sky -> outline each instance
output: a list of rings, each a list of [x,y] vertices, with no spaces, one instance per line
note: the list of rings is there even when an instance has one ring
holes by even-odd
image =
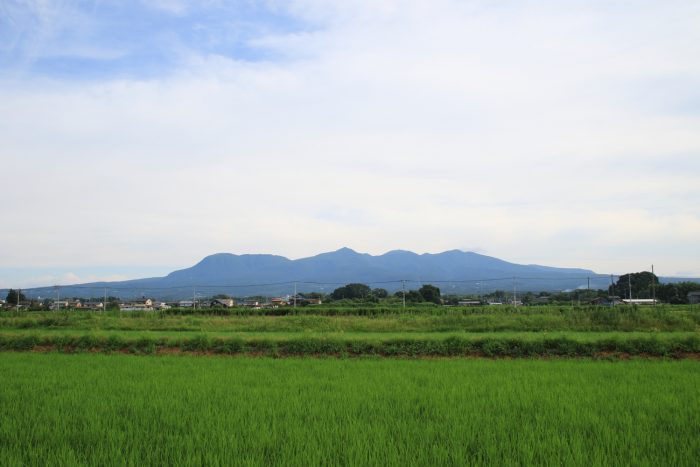
[[[584,268],[615,274],[654,269],[661,276],[700,277],[700,5],[697,1],[519,1],[383,0],[151,1],[3,0],[0,9],[0,289],[157,276],[190,266],[212,253],[271,253],[297,259],[346,246],[373,255],[396,249],[435,253],[456,248],[519,263]]]

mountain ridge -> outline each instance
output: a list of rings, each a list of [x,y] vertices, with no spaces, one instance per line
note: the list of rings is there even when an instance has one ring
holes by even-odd
[[[122,297],[139,296],[153,296],[172,299],[190,297],[197,293],[211,295],[222,293],[236,296],[259,295],[282,295],[292,293],[293,289],[290,285],[296,282],[298,291],[329,293],[336,287],[353,282],[359,282],[388,289],[390,292],[401,289],[403,280],[408,288],[417,288],[424,283],[434,283],[444,289],[446,293],[474,293],[478,287],[480,291],[517,289],[535,291],[572,289],[587,286],[590,279],[592,288],[605,288],[609,282],[609,276],[598,274],[591,270],[579,268],[561,268],[537,265],[523,265],[476,253],[453,249],[438,253],[417,253],[406,250],[392,250],[376,256],[345,248],[293,260],[280,255],[254,254],[214,253],[203,258],[193,266],[173,271],[165,276],[114,282],[97,282],[61,286],[62,296],[84,296],[98,289],[109,289],[109,294]],[[40,287],[28,290],[44,291],[50,296],[52,287]]]

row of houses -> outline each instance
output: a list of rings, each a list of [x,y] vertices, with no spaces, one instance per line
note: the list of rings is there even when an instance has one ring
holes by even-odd
[[[174,302],[167,302],[155,300],[151,298],[143,298],[139,300],[124,301],[118,304],[121,311],[138,311],[165,310],[171,308],[230,308],[238,306],[253,308],[276,308],[284,306],[309,305],[321,305],[322,301],[318,298],[307,298],[300,295],[288,297],[276,297],[265,300],[255,299],[236,300],[232,298],[221,298],[189,300],[182,300]],[[72,299],[68,300],[47,300],[42,303],[51,311],[70,310],[103,311],[105,307],[104,301],[92,300],[81,300]],[[41,305],[34,301],[23,300],[19,305],[21,309]],[[8,306],[14,308],[16,304],[5,303],[5,300],[0,300],[0,308]]]
[[[285,306],[304,305],[318,305],[322,304],[322,300],[318,298],[308,298],[299,295],[285,298],[277,297],[264,301],[257,299],[248,299],[238,302],[231,298],[223,299],[214,299],[207,301],[197,301],[187,300],[179,301],[176,306],[181,308],[202,307],[218,307],[229,308],[239,306],[254,308],[276,308]]]

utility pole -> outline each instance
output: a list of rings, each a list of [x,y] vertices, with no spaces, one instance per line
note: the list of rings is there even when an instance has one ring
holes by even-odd
[[[517,296],[515,276],[513,278],[513,306],[516,307],[517,307]]]
[[[402,280],[402,287],[403,303],[403,307],[405,310],[406,304],[406,297],[405,284],[405,280]]]
[[[197,288],[193,287],[193,310],[196,310],[196,289]]]
[[[629,297],[630,301],[632,300],[632,296],[631,281],[631,273],[628,273],[628,281]]]
[[[591,299],[590,294],[590,277],[588,277],[587,280],[587,294],[586,298],[589,302],[589,304]]]
[[[107,304],[107,289],[105,286],[104,291],[104,295],[103,308],[103,312],[107,311],[106,310]]]
[[[57,311],[60,311],[60,288],[59,286],[55,286],[57,293],[57,303],[56,301],[57,307]]]
[[[293,307],[296,308],[297,304],[297,283],[295,280],[294,285],[294,294]]]
[[[16,304],[17,308],[17,311],[19,311],[20,303],[21,289],[18,289],[17,292],[17,296],[16,294],[17,300]]]
[[[613,275],[611,273],[610,277],[611,281],[611,286],[609,296],[613,296],[614,297],[615,290],[614,285]],[[613,297],[612,301],[612,305],[614,308],[615,304],[615,300]]]
[[[652,263],[651,268],[652,276],[651,281],[652,279],[652,293],[653,305],[656,306],[655,286],[655,279],[654,270],[654,266]]]

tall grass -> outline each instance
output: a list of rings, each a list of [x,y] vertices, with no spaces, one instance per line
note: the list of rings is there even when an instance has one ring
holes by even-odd
[[[69,312],[56,313],[46,312],[0,313],[0,329],[36,329],[47,328],[84,329],[202,331],[279,332],[315,331],[322,332],[435,332],[562,331],[606,332],[617,331],[700,331],[700,308],[687,306],[631,307],[604,308],[600,307],[581,308],[559,307],[520,307],[515,311],[511,308],[490,307],[476,308],[433,307],[409,308],[406,312],[399,308],[392,308],[390,313],[379,313],[375,315],[340,314],[334,317],[326,314],[334,309],[310,308],[309,314],[281,316],[270,316],[243,314],[226,316],[198,315],[173,315],[154,312],[125,312],[121,313]]]
[[[633,362],[441,360],[437,361],[301,359],[232,359],[184,357],[140,358],[127,356],[38,354],[3,354],[0,359],[0,465],[366,465],[370,466],[441,465],[650,465],[695,466],[700,455],[700,395],[700,362],[638,361]]]
[[[542,357],[643,356],[684,358],[700,355],[700,336],[693,334],[688,335],[610,336],[603,334],[592,336],[558,336],[539,335],[531,337],[508,335],[483,337],[447,335],[413,337],[367,338],[360,336],[339,337],[294,335],[273,339],[262,337],[212,337],[208,335],[151,337],[146,335],[138,336],[82,334],[77,335],[20,333],[16,334],[0,334],[0,351],[17,351],[48,350],[68,352],[92,351],[137,353],[142,354],[167,353],[172,351],[214,354],[250,354],[286,357],[293,356],[338,356],[343,357],[372,355],[390,357],[465,357],[469,356],[490,357]]]

